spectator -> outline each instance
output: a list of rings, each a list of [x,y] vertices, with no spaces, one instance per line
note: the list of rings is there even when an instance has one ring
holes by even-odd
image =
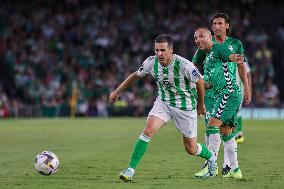
[[[283,41],[283,25],[273,33],[265,28],[261,22],[256,22],[257,14],[261,15],[259,7],[272,5],[268,3],[264,5],[253,1],[223,2],[212,0],[193,3],[170,1],[162,4],[160,0],[149,3],[136,4],[130,1],[122,3],[99,1],[72,0],[56,2],[51,0],[40,3],[32,3],[28,6],[24,6],[20,3],[15,2],[11,3],[3,2],[0,8],[1,19],[0,24],[0,59],[0,77],[8,99],[17,99],[17,104],[23,105],[27,104],[48,107],[56,107],[55,115],[61,115],[61,107],[65,107],[72,94],[72,82],[78,83],[79,96],[77,110],[81,115],[104,116],[110,115],[106,111],[108,104],[104,99],[111,89],[115,88],[118,82],[125,78],[130,73],[138,68],[146,55],[153,51],[150,39],[161,33],[167,33],[171,34],[176,43],[176,53],[190,59],[195,49],[192,38],[194,27],[207,21],[208,15],[218,11],[219,6],[229,10],[234,9],[231,15],[233,22],[233,34],[242,40],[251,66],[255,97],[252,105],[264,105],[261,100],[263,91],[267,90],[265,86],[265,78],[270,77],[276,81],[281,80],[284,67],[277,66],[281,71],[274,69],[274,62],[281,62],[283,58],[275,55],[275,48],[269,37],[276,34]],[[122,102],[136,107],[132,113],[138,116],[144,113],[144,108],[153,104],[155,91],[152,80],[145,79],[142,83],[138,83],[126,96],[122,96]],[[277,98],[281,99],[281,87]],[[56,3],[56,9],[54,9],[53,3]],[[9,107],[15,103],[8,103]]]
[[[279,91],[278,87],[274,84],[272,79],[270,78],[269,78],[266,83],[266,87],[264,92],[263,97],[264,104],[268,107],[274,106],[278,106],[279,104]]]

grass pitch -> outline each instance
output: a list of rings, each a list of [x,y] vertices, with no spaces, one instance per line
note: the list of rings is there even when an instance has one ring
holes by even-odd
[[[203,162],[201,158],[187,155],[184,150],[181,136],[172,123],[167,124],[152,140],[146,154],[139,165],[132,183],[126,183],[118,181],[118,172],[127,167],[132,148],[132,146],[144,127],[145,118],[113,118],[111,119],[9,119],[0,121],[0,189],[48,189],[52,188],[61,189],[96,188],[100,189],[131,188],[154,188],[184,188],[195,189],[216,188],[237,189],[252,188],[263,189],[282,188],[284,184],[284,166],[283,162],[284,152],[283,138],[284,130],[284,121],[244,121],[245,143],[238,145],[239,161],[245,179],[239,181],[228,179],[224,179],[220,176],[206,180],[196,180],[193,175],[200,167]],[[50,176],[43,176],[37,173],[33,165],[36,154],[44,150],[49,150],[53,152],[59,157],[60,165],[58,172]],[[199,120],[199,141],[203,141],[204,131],[203,121]],[[223,153],[221,147],[219,158],[219,168],[222,164]]]

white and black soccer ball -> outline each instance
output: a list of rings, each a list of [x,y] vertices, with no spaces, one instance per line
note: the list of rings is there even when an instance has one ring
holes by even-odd
[[[59,164],[59,160],[57,156],[53,153],[49,151],[44,151],[40,153],[36,156],[36,157],[34,165],[36,169],[40,174],[45,175],[50,175],[55,173],[56,172],[57,172]]]

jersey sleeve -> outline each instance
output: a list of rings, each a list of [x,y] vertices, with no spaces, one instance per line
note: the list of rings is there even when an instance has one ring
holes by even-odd
[[[244,49],[241,41],[238,40],[238,45],[237,54],[245,55],[244,54]],[[244,63],[246,70],[247,73],[250,73],[251,71],[250,66],[249,66],[247,57],[245,57]]]
[[[250,66],[249,66],[247,58],[246,57],[244,63],[246,70],[246,72],[249,73],[251,72]]]
[[[191,81],[192,83],[196,83],[197,82],[201,79],[203,78],[199,71],[198,70],[193,64],[194,63],[190,62],[186,65],[185,70],[185,77]]]
[[[205,58],[205,54],[202,50],[198,49],[197,50],[194,55],[192,59],[192,62],[196,65],[202,65]]]
[[[152,62],[154,61],[154,57],[148,57],[142,64],[138,70],[137,69],[137,73],[140,77],[144,77],[146,75],[151,73],[151,68],[153,63]]]
[[[244,55],[244,49],[241,41],[238,40],[238,47],[236,53],[239,54]]]

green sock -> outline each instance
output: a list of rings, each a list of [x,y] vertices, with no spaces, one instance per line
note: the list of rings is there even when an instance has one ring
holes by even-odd
[[[237,119],[238,125],[236,128],[235,132],[238,133],[242,132],[242,118],[240,115]]]
[[[207,148],[205,144],[201,144],[197,143],[197,145],[198,149],[196,154],[195,155],[203,158],[207,160],[211,158],[212,154]]]
[[[138,139],[137,140],[134,146],[130,161],[129,165],[129,169],[130,168],[136,169],[136,167],[142,158],[146,151],[148,146],[148,143],[150,140],[151,139],[142,133]]]
[[[220,129],[217,127],[211,126],[207,126],[206,129],[206,135],[209,136],[211,134],[216,134],[220,133]]]
[[[235,137],[236,133],[234,132],[231,133],[227,135],[222,135],[221,137],[223,142],[226,142],[230,140]]]

